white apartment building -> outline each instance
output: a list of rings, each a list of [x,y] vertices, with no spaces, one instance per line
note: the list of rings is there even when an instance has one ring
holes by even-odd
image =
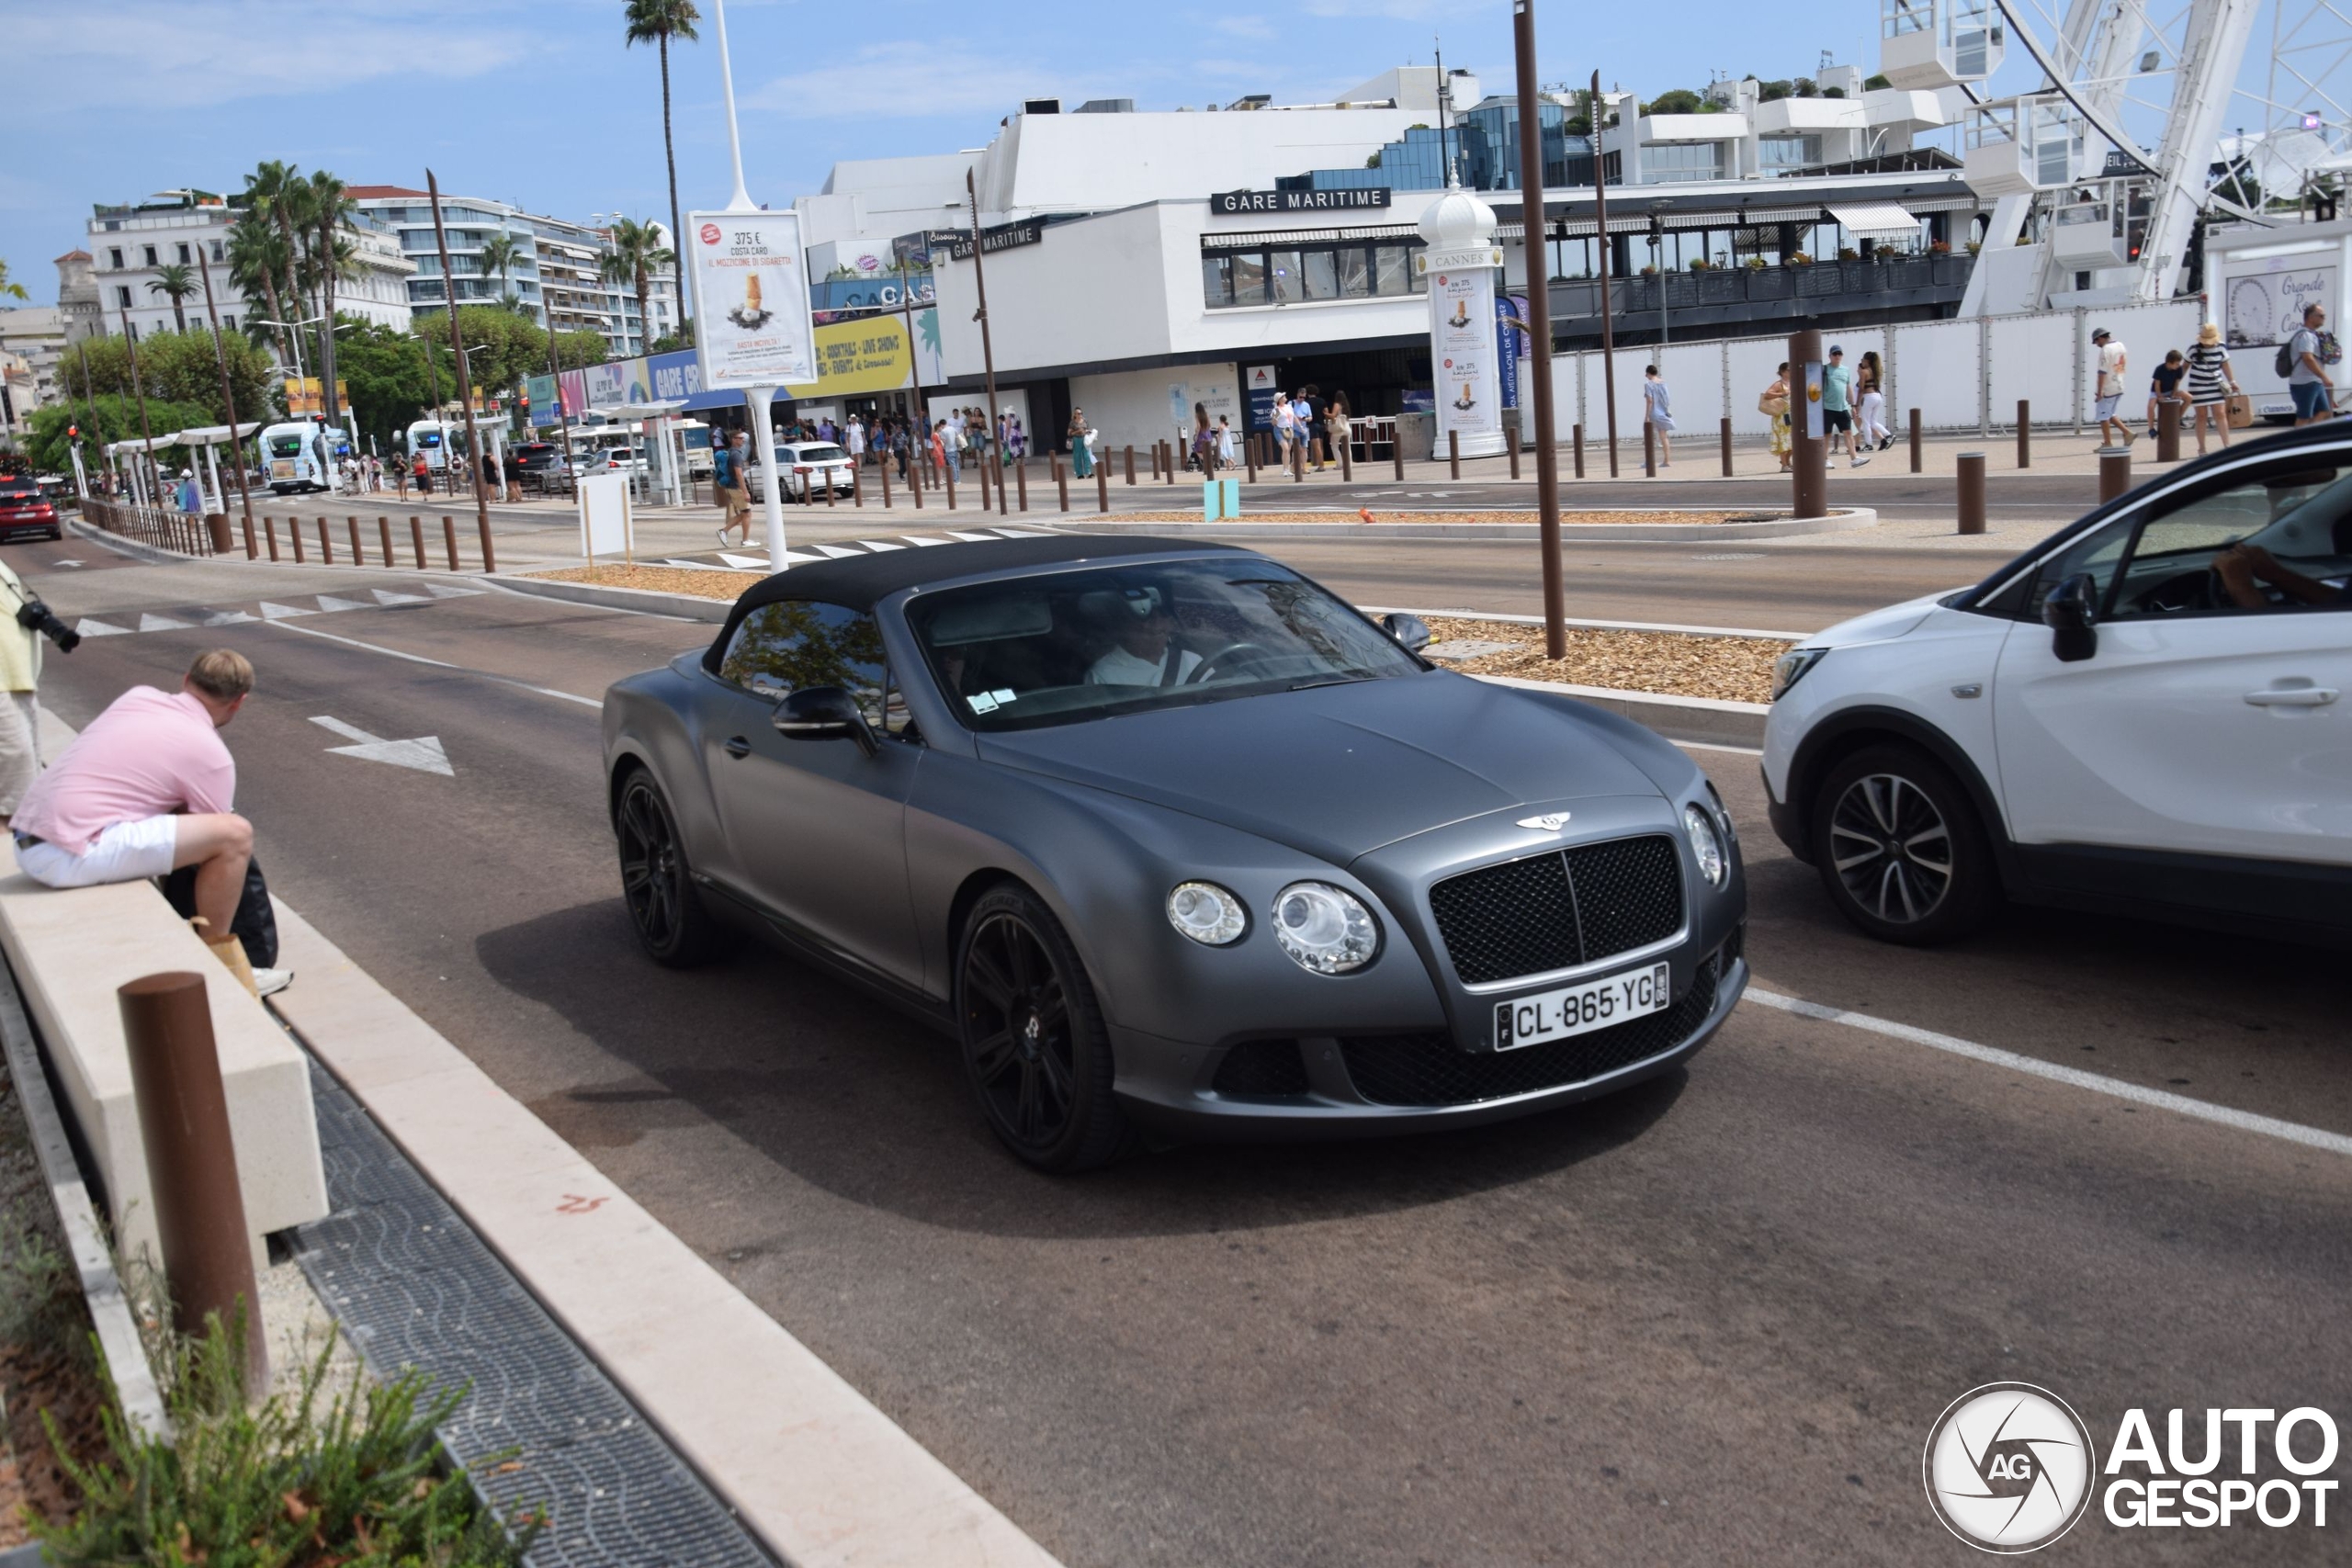
[[[1916,134],[1951,124],[1961,110],[1936,92],[1863,87],[1864,74],[1857,65],[1826,66],[1819,75],[1820,97],[1763,99],[1758,79],[1719,83],[1710,90],[1708,112],[1643,115],[1633,94],[1603,94],[1619,123],[1603,127],[1599,142],[1607,177],[1612,185],[1652,185],[1776,177],[1808,169],[1851,164],[1912,150]]]
[[[128,330],[137,335],[176,329],[179,320],[170,299],[154,288],[164,265],[203,267],[209,278],[224,330],[242,330],[251,310],[229,277],[226,254],[228,231],[243,210],[214,196],[157,197],[141,204],[95,207],[86,239],[100,330],[109,334]],[[337,283],[336,308],[403,330],[408,326],[407,280],[413,268],[390,236],[364,213],[354,223],[355,274]],[[201,289],[180,303],[180,311],[192,326],[205,318]]]
[[[429,193],[398,186],[352,186],[356,205],[383,225],[413,269],[405,288],[407,304],[417,313],[438,313],[453,295],[459,305],[512,299],[542,327],[599,333],[617,357],[645,354],[650,342],[675,333],[681,321],[674,268],[654,276],[647,301],[652,322],[639,321],[633,288],[601,277],[601,260],[609,249],[603,229],[527,212],[513,204],[486,198],[442,196],[442,228],[449,253],[449,278],[443,277]],[[513,241],[519,252],[502,277],[484,263],[484,249],[500,234]]]

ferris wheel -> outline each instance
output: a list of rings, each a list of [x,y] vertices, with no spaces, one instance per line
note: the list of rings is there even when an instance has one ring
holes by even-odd
[[[2199,218],[2208,215],[2265,221],[2256,189],[2290,195],[2307,169],[2352,149],[2352,14],[2328,0],[1882,0],[1882,69],[1896,87],[1961,87],[1973,102],[1965,125],[1964,175],[1973,191],[1996,200],[1986,248],[2011,248],[2021,233],[2033,237],[2042,291],[2089,274],[2107,290],[2140,299],[2169,297]],[[2257,156],[2260,169],[2216,182],[2214,164]]]

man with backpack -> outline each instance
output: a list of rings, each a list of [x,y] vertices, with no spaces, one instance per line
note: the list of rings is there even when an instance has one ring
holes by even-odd
[[[2303,312],[2301,327],[2279,348],[2273,369],[2286,377],[2294,405],[2296,424],[2303,425],[2334,416],[2331,386],[2322,358],[2324,351],[2323,330],[2326,312],[2322,306],[2312,302]]]

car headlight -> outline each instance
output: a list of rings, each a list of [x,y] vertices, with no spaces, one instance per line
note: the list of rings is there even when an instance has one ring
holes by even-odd
[[[1792,688],[1828,650],[1824,648],[1798,648],[1786,652],[1773,662],[1770,700],[1776,701]]]
[[[1343,889],[1318,882],[1297,882],[1278,892],[1272,908],[1273,932],[1283,952],[1303,967],[1317,974],[1333,975],[1353,971],[1373,960],[1379,946],[1379,927],[1370,911],[1359,899]]]
[[[1727,875],[1728,863],[1723,842],[1713,820],[1702,807],[1693,804],[1686,807],[1682,820],[1701,874],[1711,886],[1722,887]]]
[[[1170,923],[1179,932],[1204,945],[1223,946],[1237,941],[1247,929],[1247,914],[1242,904],[1233,894],[1222,887],[1206,882],[1190,881],[1177,885],[1167,897],[1166,911]]]

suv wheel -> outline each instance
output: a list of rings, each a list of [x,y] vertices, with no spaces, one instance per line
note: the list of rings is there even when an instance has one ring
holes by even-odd
[[[1982,924],[1998,901],[1997,878],[1984,831],[1972,801],[1949,771],[1917,748],[1898,744],[1867,747],[1834,765],[1814,797],[1810,835],[1815,862],[1833,904],[1860,931],[1882,941],[1917,946],[1962,937]]]

